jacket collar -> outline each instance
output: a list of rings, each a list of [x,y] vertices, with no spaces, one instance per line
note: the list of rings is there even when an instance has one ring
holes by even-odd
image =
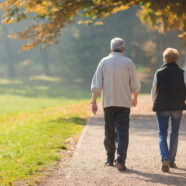
[[[113,56],[123,56],[123,53],[119,52],[112,52],[108,55]]]
[[[169,62],[167,63],[162,65],[162,69],[164,67],[175,66],[173,67],[178,67],[177,63],[173,62]]]

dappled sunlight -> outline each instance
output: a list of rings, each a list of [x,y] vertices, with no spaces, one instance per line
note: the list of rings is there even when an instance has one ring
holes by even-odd
[[[80,83],[62,83],[57,81],[57,82],[46,79],[39,79],[34,78],[34,79],[26,81],[16,80],[18,81],[1,80],[0,83],[0,94],[5,94],[22,96],[27,97],[32,97],[53,98],[62,98],[77,99],[82,99],[89,98],[90,96],[90,90],[82,84]]]
[[[29,77],[29,80],[32,80],[30,81],[35,80],[42,80],[40,81],[44,80],[43,81],[55,82],[59,82],[62,80],[58,77],[55,77],[47,76],[43,74],[38,76],[33,76]]]

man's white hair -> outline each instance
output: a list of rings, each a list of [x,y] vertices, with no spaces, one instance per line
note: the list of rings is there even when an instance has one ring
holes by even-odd
[[[123,39],[121,38],[115,37],[117,38],[114,38],[111,40],[110,47],[111,48],[113,52],[122,52],[122,51],[124,48],[125,44]]]

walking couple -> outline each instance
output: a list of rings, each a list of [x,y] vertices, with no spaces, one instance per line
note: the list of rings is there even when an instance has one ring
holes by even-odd
[[[141,86],[137,74],[136,68],[131,59],[124,56],[125,45],[123,39],[119,38],[114,38],[111,40],[110,49],[111,53],[106,57],[101,60],[93,77],[91,86],[92,94],[92,99],[91,103],[92,107],[92,112],[96,114],[98,107],[96,101],[99,94],[102,93],[102,105],[104,110],[105,130],[105,136],[104,143],[107,154],[107,158],[106,165],[113,166],[114,160],[117,168],[121,171],[126,170],[125,162],[127,155],[129,136],[129,124],[130,106],[137,106],[137,98]],[[163,59],[164,63],[162,67],[156,71],[151,91],[153,102],[153,109],[156,113],[159,132],[159,144],[162,163],[162,172],[169,172],[169,167],[176,168],[175,160],[178,142],[178,134],[183,109],[186,110],[186,106],[185,102],[186,98],[186,73],[177,64],[179,54],[177,50],[172,48],[167,48],[163,54]],[[168,147],[167,143],[167,137],[169,120],[170,118],[170,143]],[[117,144],[117,154],[116,161],[115,159],[116,144]]]

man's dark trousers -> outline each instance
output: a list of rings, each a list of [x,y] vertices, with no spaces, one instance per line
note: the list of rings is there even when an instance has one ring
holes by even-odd
[[[105,138],[104,143],[107,153],[107,160],[113,162],[116,148],[115,141],[117,144],[117,155],[116,162],[124,165],[126,159],[128,146],[129,140],[129,121],[130,109],[128,108],[122,107],[118,107],[110,106],[112,107],[108,107],[104,108],[105,129]]]

